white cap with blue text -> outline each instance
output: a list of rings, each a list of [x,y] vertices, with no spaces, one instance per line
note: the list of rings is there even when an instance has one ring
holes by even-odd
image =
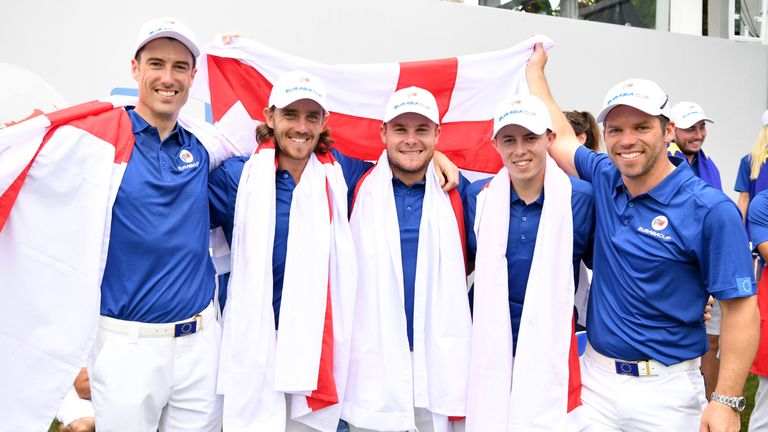
[[[398,116],[405,113],[413,113],[420,114],[436,124],[440,123],[439,112],[435,97],[427,90],[417,87],[412,86],[398,90],[390,96],[386,106],[383,122],[386,123]]]
[[[307,99],[314,101],[320,105],[327,114],[329,111],[327,101],[327,94],[325,85],[320,79],[308,73],[301,71],[290,71],[280,76],[273,86],[269,99],[268,105],[281,109],[298,100]]]
[[[495,138],[499,131],[504,127],[508,125],[519,125],[538,135],[545,133],[548,129],[552,131],[552,126],[551,117],[547,108],[543,101],[534,95],[516,95],[511,98],[504,101],[495,110],[493,132],[492,138]]]
[[[670,118],[670,109],[668,96],[655,82],[643,79],[629,79],[620,83],[609,90],[604,100],[603,107],[596,119],[598,123],[604,122],[606,117],[611,110],[617,106],[622,105],[626,105],[635,108],[652,116],[664,115],[665,117]]]
[[[686,129],[703,120],[707,122],[714,123],[714,122],[711,118],[707,117],[702,108],[696,103],[688,101],[678,103],[671,108],[671,115],[670,120],[674,122],[676,127],[682,129]]]
[[[200,51],[195,41],[194,35],[190,29],[176,19],[169,17],[164,17],[151,20],[147,22],[142,26],[138,36],[134,54],[148,43],[159,38],[169,38],[176,39],[187,47],[195,58],[199,56]]]

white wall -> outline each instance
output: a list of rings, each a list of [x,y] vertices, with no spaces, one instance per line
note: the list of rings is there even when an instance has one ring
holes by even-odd
[[[624,79],[634,77],[656,80],[670,95],[672,101],[696,100],[717,123],[711,126],[705,148],[720,166],[726,191],[731,191],[740,157],[749,151],[760,127],[760,115],[768,104],[768,47],[725,40],[527,14],[433,0],[286,0],[280,1],[228,0],[212,1],[190,0],[135,0],[131,2],[84,0],[55,1],[26,0],[5,3],[0,31],[0,61],[16,64],[38,73],[72,103],[105,95],[115,86],[134,86],[128,69],[135,36],[141,24],[149,18],[170,14],[194,29],[200,42],[211,41],[215,32],[239,32],[286,52],[328,63],[347,63],[410,60],[450,56],[500,49],[516,43],[534,33],[545,33],[556,41],[547,72],[555,95],[563,109],[586,109],[596,113],[608,88]]]

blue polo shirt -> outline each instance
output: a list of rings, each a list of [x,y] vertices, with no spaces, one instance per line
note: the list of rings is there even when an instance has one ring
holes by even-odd
[[[404,303],[407,325],[407,332],[410,349],[413,349],[413,326],[415,286],[419,231],[422,213],[426,182],[422,181],[409,186],[393,176],[392,180],[395,203],[399,226],[404,292]],[[459,194],[463,198],[470,182],[461,174],[458,189]]]
[[[746,154],[740,161],[735,184],[734,190],[738,192],[747,192],[750,194],[750,198],[753,198],[755,194],[754,190],[751,190],[750,171],[751,171],[750,162],[750,155]]]
[[[751,231],[751,239],[755,249],[760,244],[768,241],[768,190],[756,194],[749,207],[748,215],[748,219],[750,223]]]
[[[209,218],[207,192],[209,161],[207,151],[194,135],[177,125],[169,136],[161,142],[156,128],[151,126],[132,109],[128,108],[135,138],[135,143],[113,206],[109,247],[101,290],[101,314],[118,319],[151,323],[166,323],[189,318],[204,309],[212,299],[214,291],[214,271],[209,255]]]
[[[506,255],[508,266],[508,296],[513,338],[513,350],[516,350],[516,346],[526,290],[544,202],[544,191],[532,204],[526,204],[512,187],[510,191],[510,216]],[[582,259],[591,266],[591,249],[594,224],[594,206],[592,188],[589,183],[569,176],[572,186],[571,200],[573,225],[573,261],[575,284],[578,285],[579,263]],[[475,181],[468,188],[464,205],[467,238],[468,260],[473,261],[476,254],[477,240],[473,229],[477,204],[477,196],[492,178]]]
[[[231,245],[231,240],[234,221],[235,200],[240,179],[244,165],[248,158],[244,157],[237,157],[229,159],[211,173],[209,177],[208,187],[210,206],[210,216],[211,228],[222,226],[227,240]],[[292,194],[296,186],[292,176],[285,170],[276,170],[276,220],[273,255],[272,259],[273,275],[273,305],[276,326],[278,325],[284,275],[287,245],[290,209],[292,200]],[[335,150],[331,150],[334,157],[340,164],[349,190],[348,202],[351,202],[355,186],[360,177],[374,164],[347,157]]]
[[[709,349],[702,315],[709,293],[721,300],[754,295],[755,289],[751,257],[737,205],[721,192],[707,185],[692,172],[688,165],[676,158],[671,159],[678,167],[650,192],[633,197],[627,192],[618,171],[606,155],[579,148],[575,154],[574,161],[579,176],[593,184],[595,198],[596,224],[594,248],[594,270],[589,302],[587,322],[589,341],[597,351],[607,356],[628,360],[654,359],[669,365],[700,356]]]

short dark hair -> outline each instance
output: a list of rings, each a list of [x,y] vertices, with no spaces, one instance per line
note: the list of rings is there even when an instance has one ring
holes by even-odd
[[[142,47],[138,49],[134,57],[135,60],[139,63],[141,63],[141,54],[145,48],[146,44],[142,46]],[[196,66],[196,59],[194,55],[191,51],[189,51],[192,57],[192,68],[194,69]],[[157,38],[159,39],[178,40],[173,38],[167,37],[163,37],[165,38]],[[185,47],[186,49],[186,45],[184,45]]]
[[[663,132],[666,128],[670,121],[671,120],[667,117],[663,115],[658,115],[657,117],[659,120],[662,131]]]

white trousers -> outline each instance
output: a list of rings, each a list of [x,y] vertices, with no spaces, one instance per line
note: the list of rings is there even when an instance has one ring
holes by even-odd
[[[755,404],[749,422],[749,432],[768,432],[768,377],[758,375],[759,386],[755,395]]]
[[[588,344],[585,354],[581,357],[582,401],[592,419],[592,425],[588,430],[592,432],[612,431],[655,432],[662,431],[689,432],[698,432],[702,413],[706,403],[704,381],[698,369],[698,362],[689,370],[666,373],[662,366],[659,376],[636,377],[618,374],[598,364],[595,350]]]
[[[706,327],[706,333],[709,335],[720,335],[721,317],[722,316],[721,309],[719,301],[715,299],[712,307],[710,320],[707,321],[705,325]]]
[[[221,331],[213,305],[209,305],[201,314],[202,330],[186,336],[143,337],[141,329],[147,328],[140,323],[112,320],[110,321],[134,330],[125,332],[104,328],[104,324],[100,325],[89,368],[92,397],[99,432],[122,431],[184,431],[221,432],[222,399],[216,392],[216,384]]]

